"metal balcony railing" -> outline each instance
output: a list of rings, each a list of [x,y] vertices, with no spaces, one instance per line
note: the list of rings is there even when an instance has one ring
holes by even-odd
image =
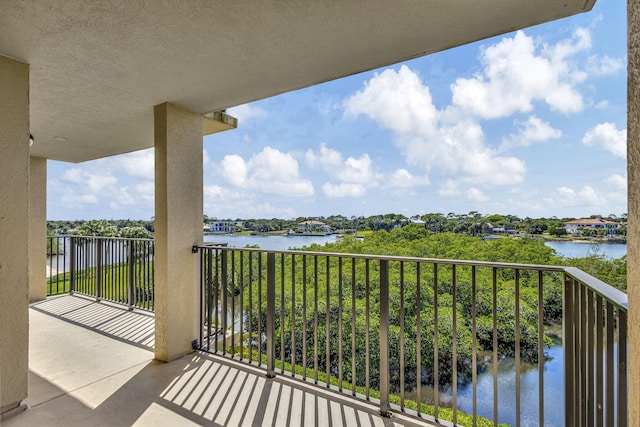
[[[378,404],[383,415],[397,410],[437,424],[496,425],[506,415],[512,425],[543,425],[548,418],[545,410],[555,403],[544,396],[545,362],[554,334],[562,346],[564,365],[564,403],[559,403],[565,425],[626,425],[627,415],[627,295],[575,268],[546,266],[295,251],[271,251],[204,245],[193,248],[199,252],[201,265],[200,332],[194,347],[265,368],[267,376],[286,375]],[[504,414],[498,403],[498,366],[504,358],[513,359],[515,405],[510,414]],[[537,371],[537,402],[522,401],[521,374],[533,365]],[[493,374],[493,387],[488,398],[477,389],[478,375],[483,369]],[[471,389],[472,403],[466,414],[458,409],[459,389]],[[492,402],[492,416],[479,417],[477,410],[488,401]],[[537,405],[536,415],[523,419],[522,406]]]
[[[138,239],[76,236],[47,236],[47,295],[54,295],[64,293],[77,293],[94,297],[99,300],[105,300],[149,311],[154,311],[154,278],[153,274],[154,252],[154,241],[150,239]]]

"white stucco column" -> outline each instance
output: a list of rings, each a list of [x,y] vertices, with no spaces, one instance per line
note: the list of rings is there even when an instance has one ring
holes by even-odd
[[[0,238],[0,413],[5,413],[19,406],[27,396],[28,376],[28,338],[29,252],[29,65],[0,56]]]
[[[203,200],[203,176],[202,117],[180,106],[164,103],[154,107],[155,133],[155,302],[155,356],[158,360],[171,361],[191,351],[191,343],[198,335],[199,256],[191,251],[192,245],[202,242]]]
[[[30,157],[30,210],[29,219],[30,223],[29,250],[29,298],[30,302],[40,301],[46,298],[46,235],[47,231],[46,224],[46,192],[47,170],[47,159],[38,157]]]
[[[629,355],[629,426],[640,427],[640,0],[628,0],[627,6],[628,26],[628,60],[627,145],[628,199],[627,282],[627,289],[629,306],[628,329]]]

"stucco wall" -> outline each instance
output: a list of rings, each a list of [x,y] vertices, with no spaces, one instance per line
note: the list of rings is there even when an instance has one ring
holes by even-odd
[[[155,284],[155,355],[158,360],[170,361],[191,351],[191,341],[197,337],[198,310],[199,256],[191,253],[191,247],[202,241],[203,199],[203,176],[202,117],[184,108],[166,103],[155,107],[155,262],[154,266]]]
[[[30,217],[29,256],[29,298],[31,302],[42,300],[46,298],[46,190],[47,168],[47,159],[36,157],[30,157]]]
[[[29,65],[0,56],[0,130],[0,306],[0,412],[4,412],[18,406],[27,395],[28,361],[28,334],[29,252],[28,248],[29,230]]]

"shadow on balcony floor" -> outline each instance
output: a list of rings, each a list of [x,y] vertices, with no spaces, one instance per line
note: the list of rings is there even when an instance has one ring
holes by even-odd
[[[131,311],[124,307],[106,302],[100,302],[80,296],[63,295],[56,297],[51,297],[46,300],[32,304],[31,308],[40,312],[60,319],[73,324],[124,342],[152,351],[154,347],[154,317],[152,313],[137,310]]]
[[[181,426],[185,425],[258,426],[419,426],[418,421],[399,415],[393,418],[381,418],[375,406],[281,376],[271,379],[265,378],[265,372],[254,367],[206,354],[192,353],[170,363],[161,363],[153,360],[153,353],[138,346],[132,345],[122,338],[115,339],[103,330],[94,331],[86,325],[78,326],[81,319],[89,319],[101,329],[114,317],[104,314],[92,316],[87,311],[87,301],[102,313],[102,305],[75,297],[64,297],[40,303],[30,309],[30,374],[28,410],[3,420],[2,427],[43,426]]]

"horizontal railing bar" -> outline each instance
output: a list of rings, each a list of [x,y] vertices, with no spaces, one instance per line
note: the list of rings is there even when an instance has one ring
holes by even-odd
[[[72,235],[57,235],[55,236],[46,236],[49,238],[57,238],[62,239],[62,238],[85,239],[108,240],[121,241],[141,241],[154,242],[154,238],[134,238],[118,237],[96,236]]]
[[[596,293],[609,301],[622,310],[627,311],[628,309],[628,301],[627,294],[615,288],[603,281],[594,277],[583,271],[575,267],[564,267],[565,273],[584,284]]]
[[[568,267],[559,266],[530,264],[508,263],[498,263],[486,261],[461,260],[394,256],[386,256],[367,254],[357,254],[339,253],[292,250],[269,250],[258,248],[234,248],[222,246],[197,245],[193,247],[201,249],[222,248],[226,250],[259,252],[266,253],[287,254],[315,256],[324,256],[340,258],[346,258],[395,261],[433,263],[448,265],[456,265],[503,268],[513,269],[536,270],[540,270],[552,272],[563,272]]]

